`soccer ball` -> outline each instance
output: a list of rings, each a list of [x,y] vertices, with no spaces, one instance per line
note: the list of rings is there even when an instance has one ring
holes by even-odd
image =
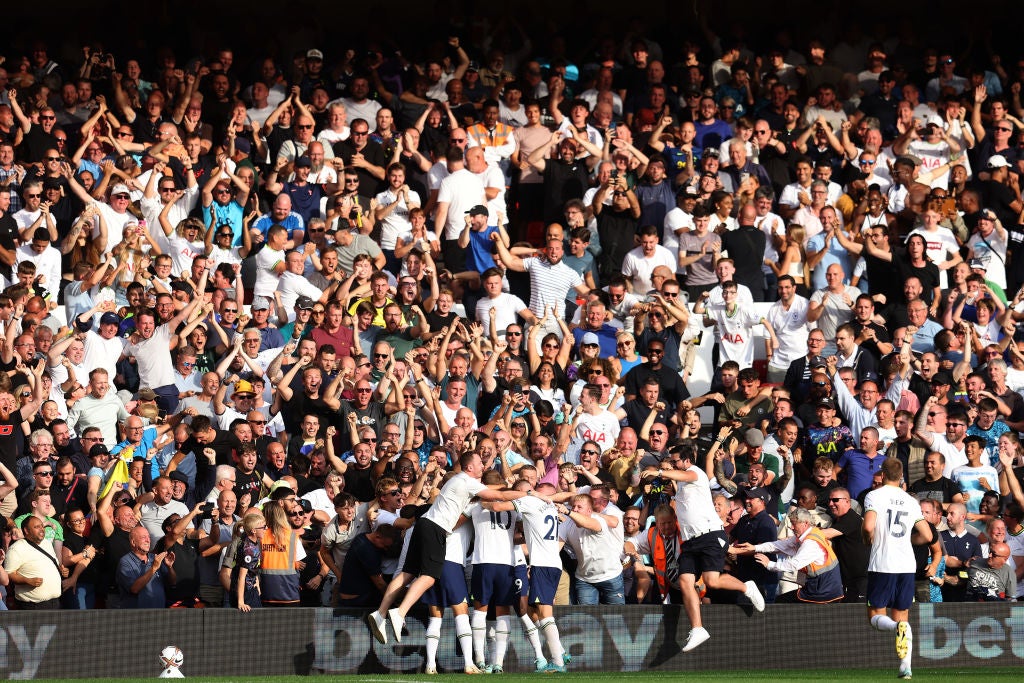
[[[183,653],[177,646],[167,646],[160,652],[160,661],[163,666],[167,668],[179,668],[183,663]]]

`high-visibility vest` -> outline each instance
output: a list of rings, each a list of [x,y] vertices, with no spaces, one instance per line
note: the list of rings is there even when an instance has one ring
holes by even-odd
[[[825,560],[819,563],[814,562],[799,570],[807,576],[804,585],[798,590],[797,597],[802,602],[825,603],[837,601],[844,597],[844,593],[838,560],[830,542],[824,535],[820,528],[813,526],[802,542],[807,543],[816,543],[821,548],[825,555]]]
[[[674,586],[669,586],[665,574],[667,563],[666,550],[664,540],[657,532],[656,525],[652,525],[648,530],[648,543],[651,553],[651,559],[659,589],[662,596],[668,595],[668,590]],[[682,548],[683,539],[677,523],[675,529],[677,548]]]
[[[266,603],[279,604],[298,603],[300,586],[299,573],[295,566],[296,547],[299,542],[296,532],[290,531],[287,547],[281,548],[270,528],[264,531],[261,541],[262,554],[260,568],[261,602]]]

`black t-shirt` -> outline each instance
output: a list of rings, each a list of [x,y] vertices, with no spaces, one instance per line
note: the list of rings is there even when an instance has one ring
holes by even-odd
[[[9,251],[13,252],[16,248],[15,240],[19,239],[18,226],[12,215],[8,214],[4,214],[0,219],[0,246]],[[0,262],[0,273],[9,280],[13,280],[13,272],[12,267]]]
[[[862,517],[853,510],[849,510],[845,515],[837,518],[833,521],[832,527],[843,534],[832,539],[832,544],[837,556],[844,585],[848,586],[858,579],[866,577],[870,548],[863,543],[861,532],[863,522]]]
[[[74,533],[65,533],[63,544],[72,554],[78,554],[82,552],[86,545],[92,545],[97,552],[102,548],[104,539],[97,525],[93,525],[90,533],[87,538]],[[78,584],[94,584],[98,576],[98,562],[90,562],[78,579]]]
[[[368,163],[383,168],[387,166],[388,160],[381,145],[373,142],[368,142],[360,152]],[[371,196],[375,195],[378,187],[382,184],[380,180],[364,169],[356,167],[355,171],[360,180],[359,186],[361,194]],[[347,167],[351,162],[352,156],[358,152],[355,147],[351,139],[337,142],[333,146],[334,156],[342,158]]]
[[[33,124],[28,132],[24,134],[21,150],[21,157],[31,162],[37,162],[41,161],[46,150],[51,149],[58,149],[56,137],[51,133],[46,133],[40,125]]]
[[[634,240],[639,221],[634,218],[630,209],[618,211],[610,206],[603,209],[597,219],[598,232],[602,250],[601,254],[598,258],[598,266],[603,281],[621,273],[623,261],[626,256],[635,246]]]
[[[649,363],[641,363],[630,370],[625,377],[625,392],[629,395],[638,395],[640,389],[649,376],[656,376],[659,380],[661,387],[660,400],[666,403],[669,408],[673,409],[681,401],[690,397],[690,394],[677,372],[663,365],[659,370],[652,369]]]
[[[902,299],[902,282],[899,269],[893,267],[893,263],[868,254],[866,250],[861,254],[865,260],[869,291],[871,295],[880,294],[885,295],[888,304]]]
[[[387,421],[383,403],[371,400],[365,409],[357,409],[352,401],[343,400],[340,412],[341,418],[340,422],[344,425],[341,436],[343,443],[351,443],[348,417],[349,413],[355,413],[357,420],[357,428],[369,427],[373,428],[379,440],[382,436],[383,428]]]
[[[116,576],[119,563],[122,557],[131,551],[129,537],[129,533],[115,526],[111,535],[106,538],[103,544],[104,559],[103,564],[104,571],[100,578],[104,579],[105,587],[110,589],[116,595],[118,591],[116,584]]]
[[[927,567],[931,559],[931,554],[930,545],[913,545],[916,564],[916,579],[923,580],[926,578],[925,573]],[[940,535],[936,527],[929,522],[926,521],[931,531],[933,538],[940,538]]]
[[[240,442],[231,432],[215,429],[215,438],[208,444],[198,444],[193,435],[181,446],[180,451],[184,453],[194,453],[197,461],[207,461],[203,453],[205,448],[212,448],[216,453],[216,465],[234,465],[234,454],[242,447]]]
[[[372,471],[372,467],[360,470],[351,463],[344,474],[345,482],[344,491],[351,494],[360,502],[368,502],[374,499],[375,493],[373,483],[371,476]]]
[[[960,488],[957,484],[947,477],[942,477],[933,482],[928,482],[924,477],[912,483],[908,490],[913,495],[919,500],[930,499],[936,500],[940,502],[944,505],[953,502],[953,497],[961,492]]]
[[[244,494],[251,493],[250,502],[255,503],[258,499],[261,488],[261,480],[260,467],[258,464],[256,468],[252,473],[246,474],[236,468],[236,475],[234,492],[239,500]]]
[[[546,161],[544,173],[544,209],[545,223],[564,221],[563,214],[565,203],[571,199],[582,199],[588,187],[589,181],[589,172],[585,163],[578,161],[568,165],[557,159],[551,159]],[[632,238],[635,227],[635,220],[632,231],[629,235],[630,244],[632,249]],[[602,235],[602,248],[604,245],[604,240]]]
[[[911,277],[917,277],[923,288],[921,299],[931,304],[935,288],[939,286],[940,280],[939,270],[936,264],[927,261],[923,267],[918,267],[911,265],[905,249],[901,248],[894,249],[895,262],[902,282]],[[901,300],[906,300],[901,296]]]
[[[353,540],[347,553],[342,569],[341,578],[338,585],[338,590],[340,594],[360,596],[379,595],[379,591],[371,580],[373,576],[381,575],[382,552],[367,539],[368,533],[363,533]]]
[[[21,455],[23,438],[19,428],[22,421],[20,410],[14,412],[6,420],[0,417],[0,461],[13,472],[15,468],[16,462]]]
[[[198,541],[190,539],[183,539],[168,550],[174,553],[174,569],[176,576],[176,583],[172,586],[168,585],[165,589],[169,606],[180,601],[186,606],[191,606],[198,594],[199,583],[198,568],[198,562],[200,554],[198,550]]]

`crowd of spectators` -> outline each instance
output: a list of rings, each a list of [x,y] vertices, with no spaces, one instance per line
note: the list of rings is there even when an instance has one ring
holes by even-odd
[[[896,457],[928,523],[942,533],[919,551],[918,600],[1013,600],[1024,591],[1024,447],[1024,334],[1021,183],[1024,166],[1024,61],[993,55],[984,63],[884,36],[795,45],[783,35],[764,49],[705,29],[704,41],[684,42],[680,59],[642,33],[600,37],[593,52],[574,60],[557,39],[542,46],[515,22],[494,30],[507,40],[451,37],[422,54],[309,45],[286,64],[268,57],[241,66],[228,46],[194,58],[163,49],[140,62],[91,44],[77,62],[55,62],[44,42],[0,68],[0,505],[6,605],[18,609],[297,605],[373,606],[401,566],[403,538],[468,451],[479,453],[489,487],[529,485],[576,497],[561,522],[563,576],[557,602],[679,602],[675,487],[683,478],[661,475],[689,461],[704,473],[729,542],[727,573],[756,585],[765,601],[864,601],[869,551],[860,534],[864,497],[882,483],[882,462]],[[703,334],[715,336],[711,388],[697,396],[689,391]],[[736,601],[741,594],[708,587],[704,601]]]

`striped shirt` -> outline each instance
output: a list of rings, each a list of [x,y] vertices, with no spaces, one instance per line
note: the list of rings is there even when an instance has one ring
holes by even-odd
[[[564,303],[570,289],[577,287],[583,283],[580,274],[562,262],[553,265],[545,259],[531,258],[523,259],[523,266],[530,275],[531,293],[529,308],[538,318],[543,317],[546,307],[551,306],[558,317],[564,317],[565,308]]]

